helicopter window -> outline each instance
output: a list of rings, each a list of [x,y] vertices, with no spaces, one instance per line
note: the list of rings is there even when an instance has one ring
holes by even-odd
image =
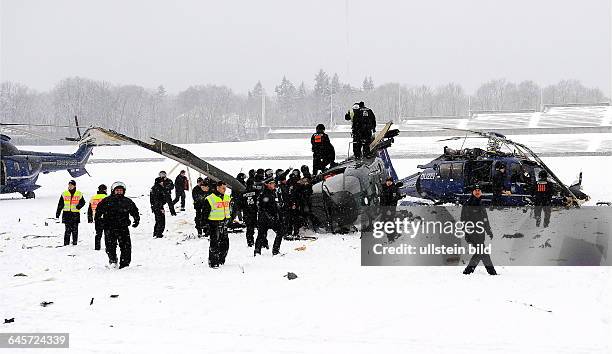
[[[463,163],[452,163],[452,174],[451,172],[452,178],[459,179],[463,178]]]
[[[446,163],[440,165],[439,170],[440,178],[445,179],[449,179],[451,174],[451,168],[452,164],[448,163]]]

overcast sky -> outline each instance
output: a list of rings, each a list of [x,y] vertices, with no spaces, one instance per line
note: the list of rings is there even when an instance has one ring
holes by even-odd
[[[152,88],[163,84],[169,92],[176,92],[195,84],[224,84],[243,94],[260,79],[269,92],[284,75],[295,83],[304,81],[311,87],[316,72],[321,68],[329,72],[337,72],[343,81],[359,86],[365,75],[371,75],[376,83],[392,82],[435,85],[451,82],[461,83],[469,92],[475,90],[480,83],[493,78],[505,78],[511,81],[530,79],[542,84],[550,84],[566,78],[580,79],[585,85],[600,87],[607,95],[610,90],[610,0],[424,0],[414,1],[276,0],[172,1],[126,0],[72,1],[68,0],[1,0],[0,79],[20,82],[40,90],[47,90],[64,77],[80,76],[122,84],[136,84]]]

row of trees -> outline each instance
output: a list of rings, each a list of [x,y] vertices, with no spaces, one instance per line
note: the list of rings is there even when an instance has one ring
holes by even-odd
[[[303,81],[296,85],[284,76],[272,92],[266,92],[259,81],[246,95],[236,93],[227,87],[214,85],[192,86],[176,94],[168,94],[162,85],[153,90],[133,85],[118,85],[78,77],[63,79],[51,91],[39,92],[17,83],[3,82],[0,86],[0,121],[40,124],[71,124],[73,115],[80,116],[80,124],[104,126],[140,138],[152,136],[178,143],[243,140],[257,137],[259,126],[312,126],[322,123],[344,124],[344,112],[355,102],[364,101],[382,119],[396,120],[400,117],[464,116],[479,110],[507,110],[540,109],[541,104],[592,103],[607,101],[600,89],[585,87],[577,80],[566,80],[542,88],[530,80],[516,84],[502,79],[489,81],[481,85],[473,95],[468,95],[460,85],[453,83],[433,88],[426,86],[408,86],[391,83],[375,86],[372,77],[366,77],[359,88],[342,82],[337,74],[330,75],[321,69],[315,76],[312,88]],[[49,128],[38,131],[52,138],[66,137],[66,132],[55,128]],[[265,114],[262,118],[262,106]]]

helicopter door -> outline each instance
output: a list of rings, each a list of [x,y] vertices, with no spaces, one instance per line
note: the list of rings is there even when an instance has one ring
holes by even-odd
[[[492,161],[488,161],[484,160],[484,161],[468,161],[464,167],[464,178],[465,186],[468,187],[478,182],[481,186],[481,190],[486,193],[491,193],[492,191],[491,183]]]
[[[446,198],[454,199],[455,195],[463,192],[464,177],[463,174],[463,162],[450,162],[448,163],[441,163],[439,170],[439,177],[442,184],[442,192]]]

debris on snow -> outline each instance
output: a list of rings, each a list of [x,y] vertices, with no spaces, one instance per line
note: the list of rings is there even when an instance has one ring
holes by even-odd
[[[292,280],[298,278],[298,277],[295,273],[291,272],[289,272],[283,276],[289,279],[287,280]]]

